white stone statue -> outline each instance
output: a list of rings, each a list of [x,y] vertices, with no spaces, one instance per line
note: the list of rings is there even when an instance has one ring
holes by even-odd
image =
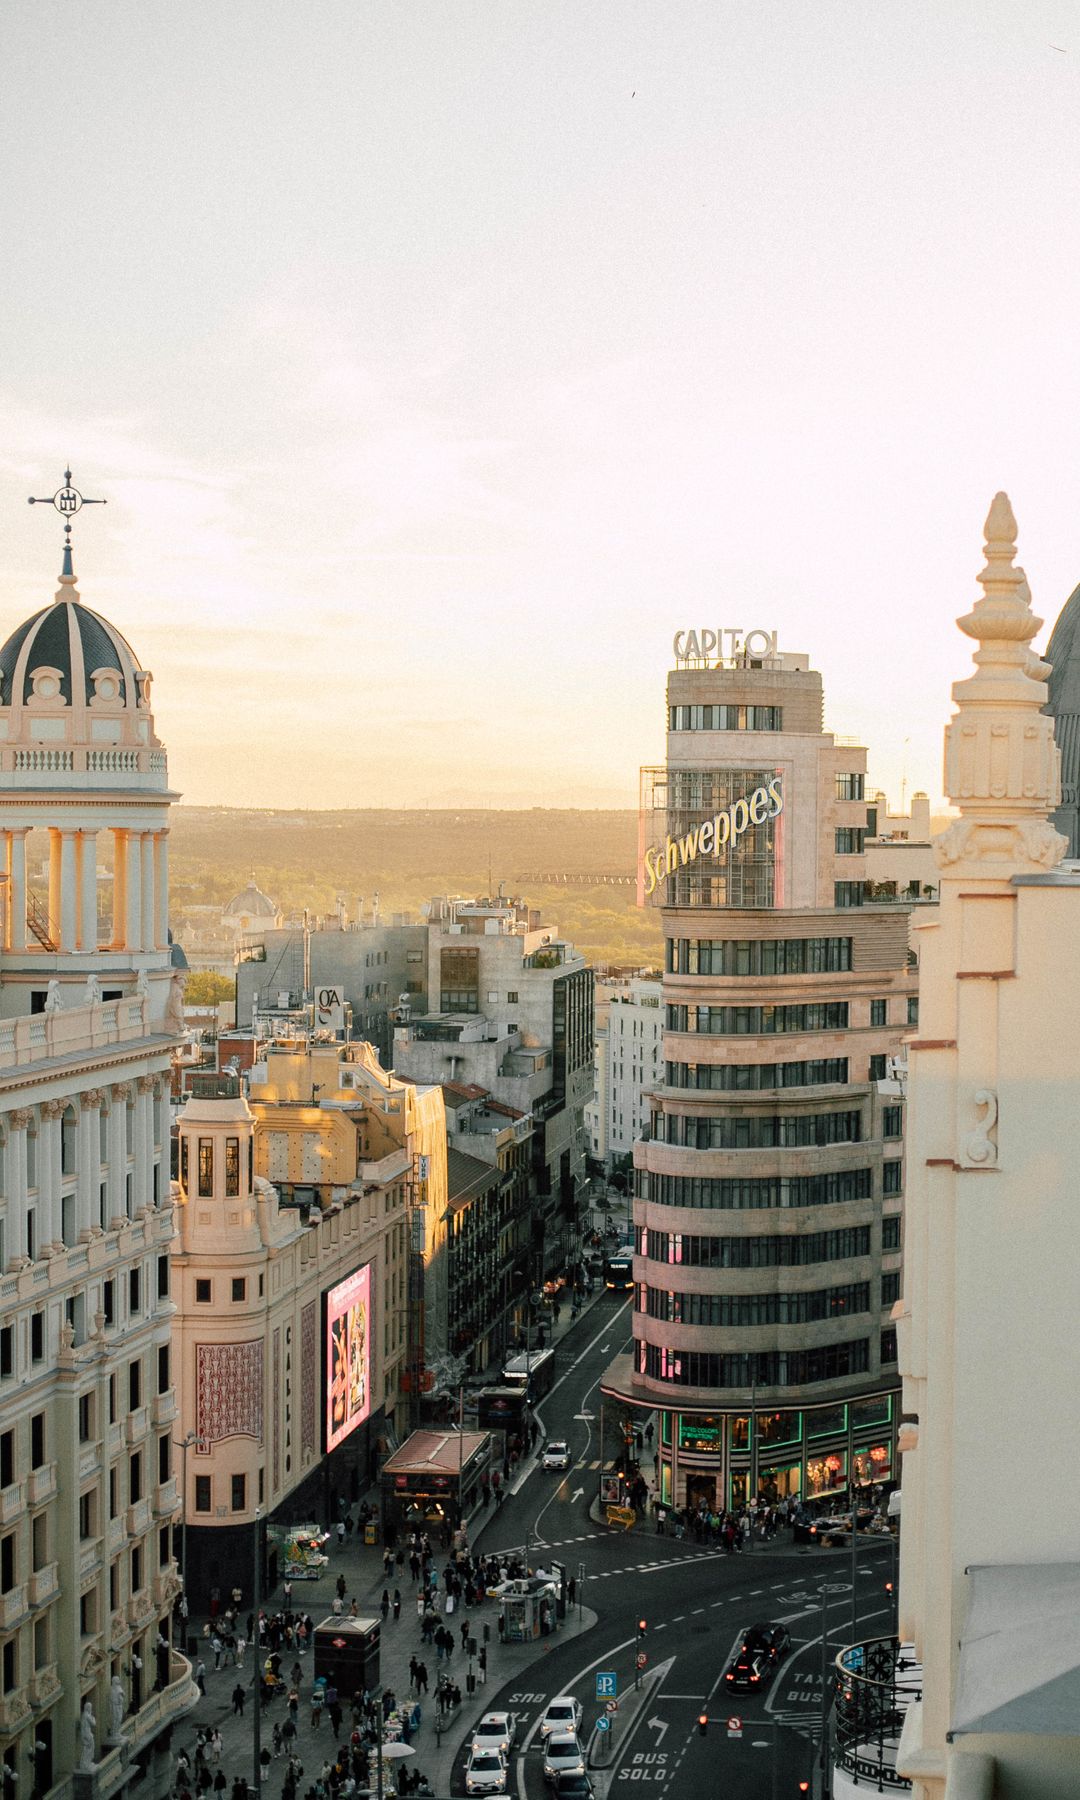
[[[118,1674],[112,1678],[109,1697],[110,1713],[110,1727],[111,1737],[115,1740],[122,1736],[124,1719],[126,1711],[126,1699],[123,1684]]]
[[[141,998],[149,998],[150,990],[146,969],[140,969],[136,980],[135,991],[136,995]]]
[[[95,1006],[101,1004],[101,990],[96,972],[91,971],[88,975],[83,997],[83,1003],[90,1006]]]
[[[79,1722],[80,1750],[80,1769],[87,1770],[93,1768],[96,1746],[96,1719],[90,1699],[84,1701]]]
[[[48,984],[44,1008],[46,1014],[54,1013],[60,1010],[62,1006],[60,984],[59,980],[51,979]]]
[[[170,985],[165,1017],[166,1030],[172,1035],[179,1036],[184,1033],[185,1025],[183,1008],[185,981],[184,973],[178,970],[173,973]]]

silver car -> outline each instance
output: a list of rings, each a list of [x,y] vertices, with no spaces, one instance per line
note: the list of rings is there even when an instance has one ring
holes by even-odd
[[[555,1731],[547,1738],[544,1748],[542,1770],[545,1781],[552,1784],[560,1774],[569,1773],[579,1774],[585,1772],[584,1756],[576,1734],[564,1731]]]
[[[540,1722],[539,1731],[542,1740],[555,1732],[576,1734],[582,1722],[583,1710],[580,1702],[571,1695],[564,1694],[556,1697],[550,1702]]]
[[[505,1711],[485,1713],[472,1733],[471,1748],[476,1750],[485,1749],[495,1749],[508,1757],[516,1739],[517,1731],[517,1719],[515,1714]]]

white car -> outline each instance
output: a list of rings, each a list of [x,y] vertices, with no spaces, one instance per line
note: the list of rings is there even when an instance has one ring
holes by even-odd
[[[559,1695],[551,1701],[540,1722],[539,1731],[542,1740],[555,1733],[576,1735],[581,1725],[583,1714],[582,1706],[572,1695]]]
[[[571,1455],[568,1444],[561,1440],[551,1440],[545,1444],[541,1459],[541,1467],[546,1470],[567,1470],[571,1465]]]
[[[502,1794],[506,1793],[507,1765],[505,1758],[498,1749],[477,1747],[475,1743],[470,1750],[466,1767],[465,1780],[467,1794]]]
[[[544,1745],[542,1769],[544,1780],[553,1784],[560,1774],[585,1774],[584,1757],[576,1734],[565,1731],[553,1731]]]
[[[485,1714],[473,1731],[471,1745],[472,1750],[493,1749],[508,1757],[517,1736],[517,1716],[510,1712],[500,1711]]]

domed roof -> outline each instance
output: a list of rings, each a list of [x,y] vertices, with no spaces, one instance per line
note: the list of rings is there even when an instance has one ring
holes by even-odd
[[[252,915],[266,917],[277,917],[277,907],[273,901],[255,885],[254,874],[249,884],[243,891],[232,898],[223,909],[224,916]]]
[[[62,587],[56,600],[17,627],[0,650],[0,705],[28,704],[35,695],[46,698],[56,695],[66,704],[91,703],[97,698],[120,703],[125,710],[136,710],[148,679],[123,636],[110,624],[82,603],[73,587],[68,594]],[[56,685],[35,688],[34,673],[43,669],[53,671],[58,680]]]
[[[1066,603],[1053,629],[1044,659],[1052,665],[1047,684],[1049,696],[1045,711],[1053,717],[1055,741],[1061,754],[1062,800],[1053,817],[1053,824],[1069,838],[1067,856],[1074,858],[1080,855],[1080,587],[1076,587]]]

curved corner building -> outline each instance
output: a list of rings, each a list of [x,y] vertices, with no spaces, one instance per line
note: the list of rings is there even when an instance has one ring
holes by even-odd
[[[644,812],[643,887],[662,906],[665,940],[663,1084],[652,1092],[649,1135],[636,1145],[634,1348],[609,1366],[602,1389],[639,1412],[658,1412],[660,1492],[666,1503],[739,1507],[752,1495],[816,1497],[847,1488],[852,1464],[857,1487],[893,1478],[899,1381],[891,1309],[899,1290],[904,1105],[896,1052],[916,1017],[916,982],[908,951],[908,907],[871,901],[864,866],[866,751],[822,730],[822,682],[803,655],[778,654],[774,640],[762,659],[682,659],[668,677],[667,769],[646,774],[659,805]]]

